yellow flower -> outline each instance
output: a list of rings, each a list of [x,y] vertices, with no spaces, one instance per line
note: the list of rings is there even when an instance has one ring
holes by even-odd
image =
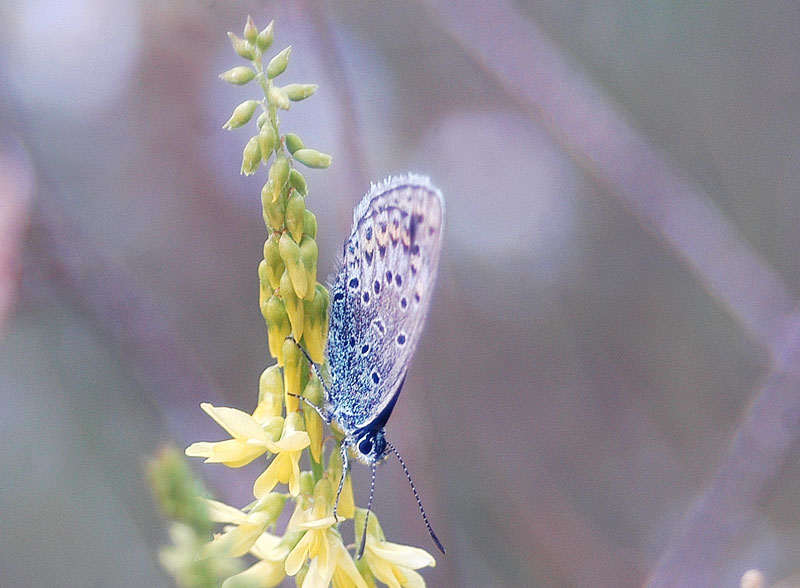
[[[423,549],[387,542],[375,514],[371,513],[368,524],[366,543],[363,558],[367,566],[376,579],[391,588],[425,588],[425,582],[421,575],[414,571],[426,566],[435,567],[435,559]],[[360,544],[360,534],[363,527],[366,510],[362,509],[357,509],[354,520],[357,535],[356,544]]]
[[[223,533],[217,534],[211,542],[206,545],[205,554],[209,556],[215,554],[221,554],[233,557],[239,557],[250,551],[269,525],[275,522],[281,513],[286,497],[278,494],[270,494],[260,501],[260,508],[247,513],[226,504],[210,499],[206,500],[210,519],[214,522],[231,524]]]
[[[333,527],[336,521],[332,513],[332,501],[333,493],[329,480],[323,479],[318,482],[315,488],[312,508],[305,511],[296,510],[288,526],[288,531],[305,530],[305,533],[286,559],[285,569],[287,574],[294,576],[301,570],[306,560],[311,560],[302,584],[302,588],[327,588],[333,580],[335,588],[368,588],[357,569],[339,534]]]
[[[309,446],[311,440],[303,428],[301,413],[293,412],[287,415],[280,440],[276,442],[270,441],[267,445],[270,451],[276,454],[269,466],[256,480],[254,486],[254,494],[256,498],[260,499],[269,492],[279,483],[287,483],[291,496],[298,496],[300,487],[299,481],[300,477],[299,462],[303,449]]]
[[[244,571],[229,578],[222,583],[222,588],[233,588],[239,586],[251,586],[255,588],[272,588],[278,585],[285,576],[285,560],[289,550],[288,546],[279,538],[268,533],[263,533],[249,551],[260,560]]]
[[[186,456],[197,457],[206,457],[206,462],[215,463],[222,463],[229,467],[243,467],[270,449],[268,444],[272,442],[268,433],[252,416],[238,409],[225,407],[215,407],[208,403],[202,403],[201,408],[224,429],[231,435],[232,439],[218,442],[195,442],[185,450]]]

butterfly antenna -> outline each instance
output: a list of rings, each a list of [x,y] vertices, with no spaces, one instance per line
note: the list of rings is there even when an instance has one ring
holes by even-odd
[[[421,501],[408,469],[403,459],[395,448],[390,442],[386,441],[386,445],[390,448],[399,461],[406,475],[417,503],[427,529],[433,541],[442,554],[446,553],[445,549],[436,535],[431,526],[425,512]]]
[[[376,474],[376,464],[372,463],[371,480],[371,485],[370,492],[364,524],[362,532],[362,537],[357,555],[357,559],[360,560],[364,552],[367,534],[367,527],[370,511],[371,513],[371,505],[373,500]]]

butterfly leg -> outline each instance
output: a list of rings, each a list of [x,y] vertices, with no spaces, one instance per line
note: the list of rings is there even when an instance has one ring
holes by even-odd
[[[311,358],[307,351],[302,347],[298,341],[296,341],[292,335],[285,337],[291,340],[298,347],[305,357],[309,362],[311,366],[318,378],[325,391],[327,398],[330,398],[330,392],[320,372],[318,367]]]
[[[348,474],[349,466],[347,454],[347,444],[343,441],[340,446],[340,451],[342,462],[342,474],[339,483],[333,510],[334,517],[338,523],[337,511],[340,498],[343,488],[346,476]]]

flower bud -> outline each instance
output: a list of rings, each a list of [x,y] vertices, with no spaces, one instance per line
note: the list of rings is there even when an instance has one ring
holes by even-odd
[[[285,224],[290,233],[295,241],[299,243],[303,237],[305,216],[305,203],[303,197],[294,190],[286,203]],[[301,247],[301,257],[302,255],[302,245]]]
[[[251,512],[264,512],[267,516],[268,524],[272,524],[278,520],[282,512],[287,499],[287,495],[275,492],[269,492],[255,503]],[[282,576],[276,581],[279,582]]]
[[[285,425],[284,418],[279,415],[270,417],[263,423],[262,427],[272,441],[278,441],[282,434]]]
[[[300,480],[300,498],[304,497],[308,497],[312,495],[314,486],[313,476],[310,471],[301,471]],[[305,510],[309,505],[303,505]],[[302,534],[306,531],[301,531]]]
[[[305,420],[306,430],[309,434],[312,459],[317,463],[321,462],[324,433],[323,428],[323,422],[316,410],[304,402],[302,406]],[[318,378],[315,376],[311,377],[303,390],[303,396],[310,402],[316,406],[320,407],[323,405],[324,399],[322,387]]]
[[[282,349],[284,364],[284,400],[286,407],[287,415],[299,409],[299,399],[295,395],[299,396],[302,390],[301,385],[302,374],[306,366],[306,360],[302,352],[297,345],[292,339],[288,338],[283,341]]]
[[[257,135],[250,138],[243,151],[241,173],[245,175],[252,175],[257,170],[261,160],[261,154]]]
[[[316,284],[317,274],[318,247],[314,239],[306,235],[302,239],[299,245],[300,251],[300,258],[306,270],[307,284],[307,289],[305,299],[310,300],[314,298],[314,285]]]
[[[284,386],[283,380],[279,366],[273,365],[263,371],[259,380],[259,398],[257,407],[252,416],[259,422],[263,424],[268,418],[281,415],[283,407]]]
[[[303,148],[296,151],[292,154],[296,160],[310,168],[326,168],[330,166],[332,162],[332,157],[328,154],[323,153],[314,149]]]
[[[284,271],[280,281],[280,288],[279,293],[284,303],[287,314],[292,327],[292,334],[295,340],[299,341],[303,334],[304,322],[304,305],[302,300],[298,298],[293,288],[290,276],[288,271]]]
[[[268,50],[272,44],[274,37],[274,21],[270,21],[270,22],[258,35],[255,42],[257,47],[263,52]]]
[[[316,84],[302,84],[294,83],[284,86],[283,88],[288,98],[292,101],[300,101],[309,97],[319,88]]]
[[[229,130],[241,127],[248,123],[252,117],[259,102],[255,100],[247,100],[236,107],[227,122],[223,125],[223,129]]]
[[[288,61],[291,53],[291,46],[288,46],[272,58],[268,64],[266,70],[268,78],[272,79],[283,73],[286,69],[288,65]]]
[[[262,161],[266,163],[275,147],[276,143],[274,129],[270,123],[260,125],[259,136],[259,144],[261,151]]]
[[[291,186],[296,190],[303,196],[307,196],[307,187],[305,179],[297,169],[293,168],[290,170],[289,181]]]
[[[267,95],[269,103],[282,110],[289,110],[291,103],[283,89],[276,86],[270,86]]]
[[[267,267],[267,274],[270,286],[273,290],[279,287],[281,277],[285,269],[285,265],[279,251],[279,236],[275,232],[269,239],[265,241],[264,248],[264,257]]]
[[[263,215],[265,224],[271,229],[275,231],[283,230],[285,218],[285,200],[282,196],[275,201],[272,201],[273,187],[272,182],[268,181],[262,188],[261,194]]]
[[[317,221],[315,216],[310,210],[306,209],[304,215],[304,234],[308,236],[313,239],[317,238],[316,237],[317,231]]]
[[[252,68],[245,66],[237,66],[219,75],[219,78],[224,81],[236,85],[243,85],[248,83],[254,79],[257,73]]]
[[[298,135],[291,133],[287,133],[284,137],[285,144],[290,153],[293,153],[299,149],[303,148],[304,144]]]
[[[259,304],[263,315],[265,311],[267,301],[272,294],[272,289],[269,280],[268,274],[269,274],[267,262],[262,259],[258,265],[259,287]]]
[[[304,300],[304,320],[303,341],[304,347],[313,361],[320,364],[325,360],[324,353],[327,337],[329,317],[329,296],[326,288],[321,284],[315,284],[315,294],[312,300]]]
[[[245,27],[243,33],[244,38],[250,43],[255,43],[256,39],[258,35],[258,30],[253,21],[250,15],[248,15]]]
[[[291,333],[291,326],[288,318],[283,301],[274,295],[268,300],[265,311],[265,318],[268,330],[268,339],[270,354],[277,359],[279,365],[283,365],[282,347],[284,339]]]
[[[299,298],[304,298],[306,294],[308,286],[306,269],[300,257],[300,248],[287,231],[281,237],[279,243],[279,248],[280,252],[290,276],[294,291]]]
[[[278,156],[269,169],[268,177],[272,185],[272,202],[275,202],[283,193],[284,188],[287,182],[289,173],[289,167],[288,160],[283,156]]]
[[[254,47],[245,40],[240,38],[231,32],[228,32],[228,36],[234,49],[239,56],[252,61],[255,57]]]

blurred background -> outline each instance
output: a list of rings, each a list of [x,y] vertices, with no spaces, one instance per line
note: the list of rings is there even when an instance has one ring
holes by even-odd
[[[319,83],[317,95],[282,115],[282,127],[335,158],[330,170],[308,172],[309,206],[319,219],[320,275],[332,274],[355,205],[373,181],[409,170],[428,174],[447,197],[444,253],[431,317],[387,434],[407,461],[435,529],[449,552],[424,574],[429,586],[632,586],[642,585],[679,532],[686,512],[709,485],[771,367],[771,349],[685,256],[685,244],[704,243],[705,230],[669,237],[630,202],[655,179],[704,203],[743,249],[793,297],[800,291],[800,6],[795,2],[484,2],[360,0],[253,2],[7,0],[0,5],[0,477],[0,587],[172,586],[156,555],[168,538],[144,477],[144,463],[164,445],[223,439],[224,433],[198,409],[201,401],[253,410],[259,373],[270,364],[255,272],[265,236],[258,195],[264,176],[240,177],[240,156],[249,131],[222,131],[231,109],[254,91],[221,83],[216,75],[239,63],[225,33],[240,32],[249,13],[260,27],[276,19],[276,50],[290,43],[294,51],[284,81]],[[726,547],[707,585],[737,586],[743,571],[758,566],[771,585],[800,571],[800,460],[778,459],[745,533]],[[374,505],[389,539],[434,551],[400,466],[391,460],[380,468]],[[240,507],[250,501],[254,471],[197,465],[215,495]],[[626,153],[634,136],[670,173],[628,165],[615,180],[591,154]],[[588,155],[575,137],[586,125],[609,129],[608,121],[627,121],[626,132],[598,134]],[[704,248],[707,262],[737,263],[740,249]],[[369,489],[368,469],[356,466],[353,490],[363,506]],[[764,285],[755,275],[733,272],[729,281],[744,292]],[[543,43],[557,59],[531,59],[530,43]],[[684,203],[678,199],[664,210],[681,217]],[[537,104],[538,91],[564,99]]]

